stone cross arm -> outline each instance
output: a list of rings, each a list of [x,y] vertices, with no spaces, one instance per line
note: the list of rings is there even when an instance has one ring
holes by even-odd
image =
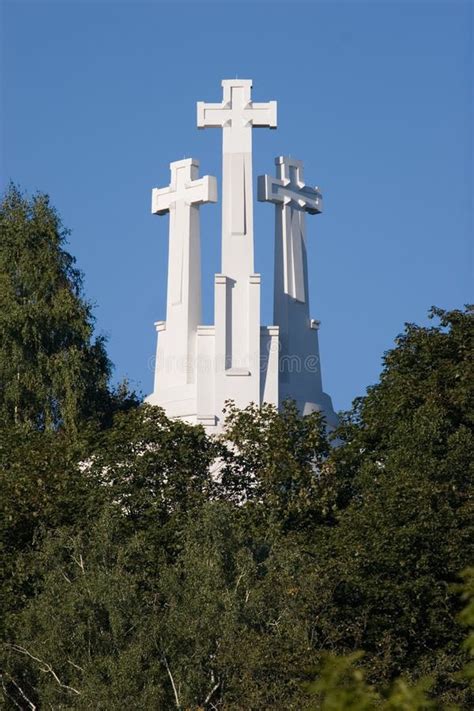
[[[303,180],[303,163],[294,159],[280,156],[275,161],[277,168],[277,178],[269,175],[258,176],[258,200],[274,203],[282,209],[276,211],[276,240],[278,257],[275,264],[276,270],[276,291],[281,288],[282,292],[298,302],[307,304],[307,269],[305,239],[305,213],[316,214],[322,212],[322,196],[318,189],[306,185]]]
[[[242,126],[262,127],[277,128],[277,105],[275,101],[266,103],[260,103],[250,102],[250,104],[236,110],[232,107],[223,103],[219,104],[206,103],[202,102],[197,102],[197,124],[198,128],[219,128],[233,125],[236,120],[241,122]]]
[[[277,168],[277,177],[263,175],[258,177],[258,200],[272,202],[276,204],[287,205],[299,208],[311,214],[318,214],[322,212],[322,195],[318,187],[312,187],[305,184],[303,180],[303,163],[292,158],[278,157],[275,161]]]
[[[223,91],[223,101],[219,103],[213,103],[197,102],[197,128],[214,127],[264,127],[277,128],[277,102],[258,103],[251,101],[251,94],[252,80],[226,80],[222,81]]]
[[[217,179],[213,176],[205,176],[198,179],[199,163],[198,159],[186,159],[170,163],[171,175],[171,181],[169,186],[164,188],[156,188],[152,190],[152,214],[164,215],[179,202],[187,206],[217,202]]]

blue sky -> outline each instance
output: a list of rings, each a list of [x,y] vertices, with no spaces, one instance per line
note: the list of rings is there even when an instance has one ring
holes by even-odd
[[[29,192],[47,191],[71,232],[69,248],[85,273],[86,294],[96,304],[97,330],[107,335],[116,378],[128,377],[146,395],[153,385],[150,364],[155,348],[154,321],[165,317],[168,219],[150,215],[150,188],[169,184],[169,162],[193,155],[201,161],[201,174],[221,175],[221,131],[196,129],[195,101],[221,101],[221,78],[253,78],[255,101],[278,100],[278,130],[254,130],[254,175],[274,171],[274,157],[286,153],[304,160],[306,182],[322,187],[325,213],[308,219],[311,312],[321,321],[320,340],[324,384],[338,410],[346,407],[379,377],[382,356],[407,321],[426,323],[431,304],[453,309],[472,299],[472,53],[472,3],[453,0],[446,2],[316,2],[255,0],[251,2],[21,2],[2,4],[2,144],[1,171],[2,189],[11,178]],[[256,269],[263,279],[262,323],[272,324],[273,207],[255,202]],[[220,205],[201,208],[205,323],[213,322],[213,273],[219,271]]]

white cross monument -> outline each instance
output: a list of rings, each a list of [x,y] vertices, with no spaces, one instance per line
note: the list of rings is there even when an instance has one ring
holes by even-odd
[[[280,405],[285,398],[294,398],[302,413],[322,409],[330,425],[337,423],[330,399],[322,390],[316,322],[309,319],[308,284],[305,232],[305,212],[320,213],[322,199],[319,191],[304,185],[301,162],[282,158],[277,159],[278,177],[263,176],[259,180],[259,198],[276,204],[274,325],[260,326],[260,274],[254,273],[252,130],[256,127],[276,128],[277,102],[254,103],[251,98],[252,80],[223,80],[223,102],[215,104],[197,102],[197,123],[199,128],[217,127],[223,130],[222,216],[222,272],[215,275],[214,325],[201,325],[201,290],[198,205],[216,201],[215,177],[197,178],[198,162],[191,160],[171,163],[172,177],[170,187],[153,191],[152,213],[161,214],[170,213],[170,239],[166,322],[157,322],[158,340],[154,391],[146,401],[164,407],[168,415],[203,425],[209,433],[219,432],[223,423],[223,408],[226,400],[233,400],[239,408],[251,403]]]
[[[303,162],[292,158],[280,156],[276,158],[277,176],[264,175],[258,177],[258,200],[275,203],[275,255],[274,278],[274,322],[279,328],[280,355],[279,398],[280,403],[287,398],[295,399],[301,411],[306,414],[314,410],[322,410],[330,424],[335,424],[336,419],[329,396],[323,392],[321,375],[318,338],[319,322],[310,318],[308,292],[308,273],[305,214],[318,214],[322,212],[322,196],[319,188],[307,186],[303,179]]]
[[[176,415],[184,414],[196,397],[196,332],[201,319],[201,272],[199,206],[204,203],[217,202],[217,182],[215,177],[205,176],[199,179],[199,161],[191,158],[170,163],[171,181],[169,186],[161,189],[155,188],[152,192],[152,213],[158,215],[169,214],[169,248],[166,322],[159,321],[155,324],[160,336],[157,349],[154,394],[147,400],[152,404],[169,404],[169,411]]]
[[[249,354],[249,328],[252,332],[253,311],[256,307],[252,305],[249,290],[251,279],[259,283],[259,275],[254,275],[253,194],[252,179],[252,129],[256,127],[277,128],[277,106],[275,101],[264,103],[254,103],[251,98],[252,80],[222,80],[223,94],[223,103],[211,103],[197,102],[197,128],[223,128],[222,215],[222,275],[227,281],[227,328],[231,330],[226,337],[225,368],[236,373],[252,370],[251,360],[258,354]],[[257,333],[260,320],[258,315]]]

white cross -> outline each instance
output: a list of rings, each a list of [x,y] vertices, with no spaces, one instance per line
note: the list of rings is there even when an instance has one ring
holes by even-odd
[[[254,103],[251,99],[252,80],[231,79],[222,81],[223,99],[222,103],[211,103],[197,102],[197,124],[199,128],[222,128],[223,142],[222,185],[222,230],[221,273],[231,280],[232,289],[226,290],[224,330],[228,336],[225,355],[225,363],[229,362],[232,368],[245,367],[249,359],[249,343],[251,339],[251,325],[254,315],[249,295],[257,290],[249,286],[254,274],[252,135],[253,127],[264,127],[277,128],[277,105],[275,101],[264,103]],[[255,372],[258,378],[258,367]]]
[[[322,196],[318,187],[311,187],[306,185],[303,180],[303,162],[289,157],[280,156],[274,160],[277,167],[277,177],[266,175],[258,177],[259,189],[258,200],[263,201],[269,201],[277,204],[292,205],[312,214],[322,213]]]
[[[171,181],[168,187],[160,189],[156,188],[152,190],[152,213],[160,216],[170,212],[169,241],[168,300],[171,305],[181,304],[183,291],[183,281],[186,276],[183,272],[184,254],[185,246],[192,236],[192,230],[191,209],[205,203],[217,202],[217,185],[216,178],[212,176],[205,176],[199,179],[199,161],[195,159],[186,159],[170,163],[171,175]]]
[[[275,161],[277,168],[277,178],[268,175],[258,176],[258,201],[269,201],[281,207],[281,234],[276,236],[282,241],[283,271],[283,280],[285,293],[289,294],[292,298],[304,303],[306,299],[305,290],[305,212],[312,214],[322,213],[322,196],[318,187],[313,188],[305,184],[303,180],[303,162],[287,157],[277,157]],[[280,224],[277,219],[277,230]]]
[[[252,80],[222,80],[223,94],[223,103],[197,103],[197,122],[198,128],[215,127],[222,127],[224,131],[224,153],[240,152],[244,153],[251,152],[251,127],[264,127],[277,128],[277,102],[257,103],[251,101]]]

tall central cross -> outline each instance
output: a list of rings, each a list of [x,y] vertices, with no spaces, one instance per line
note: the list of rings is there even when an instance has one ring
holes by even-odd
[[[277,106],[276,101],[265,103],[254,103],[251,99],[252,80],[222,80],[223,94],[223,103],[197,103],[197,128],[223,128],[222,262],[222,273],[234,279],[245,278],[254,271],[253,260],[253,216],[252,193],[252,127],[264,127],[277,128]]]
[[[243,370],[250,375],[250,344],[255,342],[254,331],[259,326],[259,313],[255,315],[256,307],[251,294],[260,293],[254,271],[252,143],[252,130],[256,127],[277,128],[277,106],[275,101],[264,103],[254,103],[251,98],[252,80],[222,80],[223,98],[222,103],[211,103],[197,102],[197,128],[222,128],[223,136],[222,207],[222,259],[221,276],[225,285],[224,310],[226,315],[221,327],[216,323],[216,329],[225,331],[225,354],[219,353],[219,357],[224,357],[227,375]],[[255,388],[258,382],[258,367],[253,367],[255,378]],[[216,295],[216,309],[220,302]]]
[[[307,303],[307,271],[305,225],[305,213],[317,214],[322,212],[322,195],[317,187],[313,188],[303,182],[303,162],[287,157],[277,157],[275,161],[277,168],[277,178],[268,175],[258,176],[258,200],[273,202],[276,206],[276,231],[275,292],[282,288],[283,292],[299,302]]]

